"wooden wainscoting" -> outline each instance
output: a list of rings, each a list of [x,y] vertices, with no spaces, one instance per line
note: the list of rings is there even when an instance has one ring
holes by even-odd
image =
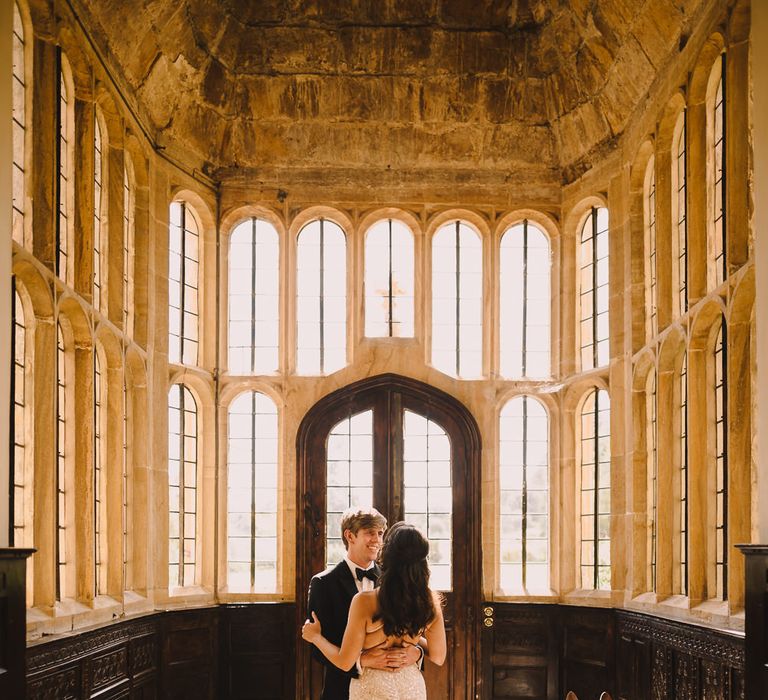
[[[628,611],[543,604],[492,603],[482,607],[482,700],[562,700],[570,690],[581,700],[598,700],[604,690],[618,700],[744,700],[744,637]],[[27,698],[51,700],[157,700],[293,700],[296,692],[296,607],[294,603],[260,603],[160,612],[31,646],[27,649]]]
[[[618,700],[744,700],[744,636],[626,611],[609,609],[541,604],[489,603],[485,607],[494,612],[485,616],[482,635],[483,656],[482,683],[482,700],[562,700],[570,690],[581,700],[598,700],[605,690]]]
[[[294,698],[295,692],[297,630],[295,604],[291,603],[227,605],[221,608],[220,631],[220,641],[221,697],[230,700],[279,700]]]
[[[665,700],[672,698],[679,700],[745,700],[744,684],[745,652],[743,636],[626,611],[616,611],[617,659],[617,700]]]

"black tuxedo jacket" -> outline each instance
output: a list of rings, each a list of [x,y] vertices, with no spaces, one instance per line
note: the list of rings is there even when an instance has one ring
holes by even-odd
[[[314,611],[320,621],[323,636],[337,646],[341,645],[348,618],[351,600],[358,591],[354,578],[346,561],[342,560],[339,564],[316,575],[311,579],[309,591],[308,618]],[[325,666],[325,675],[322,700],[348,700],[350,679],[358,676],[354,665],[351,671],[343,672],[325,658],[323,654],[313,645],[311,654]]]

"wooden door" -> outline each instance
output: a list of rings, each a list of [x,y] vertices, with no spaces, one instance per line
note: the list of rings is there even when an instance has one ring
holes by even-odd
[[[474,699],[478,680],[480,575],[480,441],[476,423],[465,407],[447,394],[414,380],[390,374],[359,381],[322,399],[307,414],[298,432],[297,575],[297,626],[306,616],[308,582],[313,574],[340,560],[344,553],[338,526],[340,512],[350,505],[373,505],[392,523],[403,519],[422,527],[430,542],[431,585],[444,593],[448,656],[442,669],[427,663],[425,672],[430,700]],[[308,646],[298,637],[297,698],[319,698],[323,669],[310,658]]]

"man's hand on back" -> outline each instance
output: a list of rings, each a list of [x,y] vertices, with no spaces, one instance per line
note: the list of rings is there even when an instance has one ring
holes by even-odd
[[[360,658],[360,666],[390,671],[397,671],[404,667],[417,663],[421,657],[421,652],[418,647],[408,644],[404,648],[398,647],[385,648],[377,647],[363,652]]]

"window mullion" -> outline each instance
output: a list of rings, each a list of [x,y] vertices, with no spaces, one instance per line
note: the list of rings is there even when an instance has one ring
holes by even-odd
[[[460,222],[457,220],[455,224],[455,255],[456,265],[455,282],[456,294],[455,309],[456,325],[455,330],[456,376],[461,377],[460,356],[460,331],[461,325],[460,302],[461,298],[460,287],[461,272],[460,243]]]
[[[252,590],[255,585],[256,539],[256,442],[256,392],[251,392],[251,501],[250,544],[250,586]]]
[[[597,210],[594,206],[592,209],[592,290],[593,294],[592,303],[592,321],[593,331],[592,338],[593,368],[599,367],[598,350],[598,292],[597,273],[598,261],[597,250],[598,246],[597,215]]]
[[[251,256],[251,294],[251,316],[250,320],[251,330],[250,365],[251,373],[256,373],[256,292],[256,253],[257,219],[253,216],[252,221]]]
[[[388,331],[389,337],[393,337],[393,294],[394,296],[393,281],[392,256],[393,255],[392,240],[392,219],[389,219],[388,224],[388,307]]]
[[[523,272],[522,276],[523,280],[522,303],[522,335],[521,368],[523,377],[527,377],[527,334],[528,290],[528,221],[526,218],[523,223]]]
[[[320,270],[319,279],[320,286],[319,295],[320,299],[319,318],[320,360],[320,374],[324,373],[325,369],[325,339],[324,316],[324,292],[325,288],[324,281],[325,266],[324,225],[324,219],[320,218],[320,228],[319,265]]]

